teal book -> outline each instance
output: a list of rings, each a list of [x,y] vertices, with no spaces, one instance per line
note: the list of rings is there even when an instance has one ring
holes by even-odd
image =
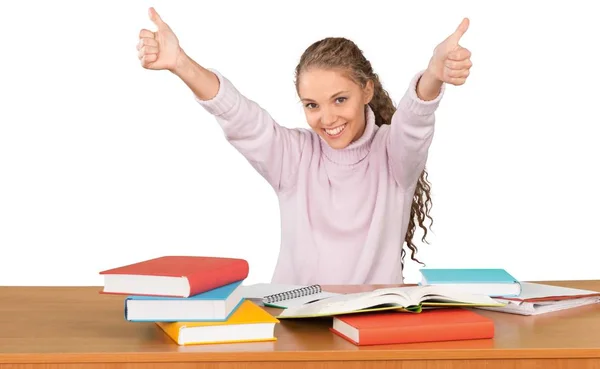
[[[444,269],[428,268],[420,269],[422,276],[421,285],[443,285],[455,287],[465,292],[485,295],[495,297],[511,297],[518,296],[521,292],[521,283],[504,269],[490,269],[486,268],[476,269],[454,269],[448,268]]]
[[[213,322],[226,321],[235,310],[239,307],[243,300],[242,280],[188,297],[173,297],[138,295],[127,296],[125,300],[125,320],[139,322],[173,322],[177,321],[198,322]]]

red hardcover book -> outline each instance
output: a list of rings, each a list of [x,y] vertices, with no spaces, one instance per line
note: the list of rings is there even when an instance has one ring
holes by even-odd
[[[190,297],[247,278],[249,271],[249,265],[246,260],[233,258],[193,256],[165,256],[99,272],[104,276],[104,289],[100,292],[110,294],[117,294],[140,295],[174,297]]]
[[[482,339],[492,338],[494,334],[494,324],[492,320],[469,310],[458,308],[444,308],[438,309],[424,310],[420,313],[396,312],[382,312],[342,315],[333,318],[333,325],[329,330],[358,346],[368,345],[414,343],[459,340]]]

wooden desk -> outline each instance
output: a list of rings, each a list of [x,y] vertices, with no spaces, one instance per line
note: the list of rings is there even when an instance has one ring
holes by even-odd
[[[229,369],[308,368],[412,368],[416,369],[485,368],[571,368],[575,369],[600,368],[600,304],[532,317],[526,317],[481,310],[481,314],[491,317],[497,322],[495,339],[466,341],[362,347],[357,347],[329,332],[330,319],[281,321],[276,330],[278,341],[265,343],[248,343],[179,347],[152,323],[134,323],[125,321],[123,313],[123,297],[98,294],[100,287],[0,287],[0,369],[41,368],[103,369],[164,368],[180,369],[201,368]],[[546,283],[600,291],[600,281],[572,281]]]

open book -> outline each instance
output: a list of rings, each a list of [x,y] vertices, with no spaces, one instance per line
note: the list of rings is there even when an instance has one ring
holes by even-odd
[[[463,306],[467,307],[504,306],[504,303],[499,302],[486,295],[466,293],[458,289],[445,286],[408,286],[377,289],[373,291],[347,294],[341,294],[321,299],[317,301],[297,306],[288,307],[276,317],[281,318],[302,318],[328,316],[372,311],[393,310],[398,310],[410,312],[420,312],[423,307],[448,307]]]
[[[506,305],[501,307],[479,307],[483,309],[521,315],[538,315],[587,305],[600,303],[600,292],[580,289],[562,287],[537,283],[522,282],[522,290],[519,296],[515,297],[495,297],[495,301],[506,303]]]

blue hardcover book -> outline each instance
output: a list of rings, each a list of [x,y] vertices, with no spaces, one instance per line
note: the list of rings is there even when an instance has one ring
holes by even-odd
[[[135,295],[129,296],[125,299],[125,319],[129,321],[140,322],[164,322],[187,321],[191,322],[198,321],[226,321],[229,317],[239,306],[243,300],[243,291],[241,287],[242,281],[238,281],[230,284],[189,297],[171,297]]]
[[[518,296],[521,292],[521,283],[504,269],[488,269],[484,268],[478,269],[445,269],[425,268],[420,270],[422,277],[421,285],[443,285],[455,287],[468,293],[481,294],[498,297],[502,296],[506,297],[513,296]]]

